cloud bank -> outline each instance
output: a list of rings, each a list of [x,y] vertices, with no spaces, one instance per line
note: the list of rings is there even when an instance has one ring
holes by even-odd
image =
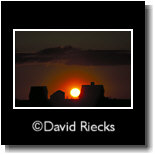
[[[52,63],[50,64],[57,63],[62,63],[68,65],[86,65],[90,66],[99,65],[130,65],[131,63],[131,52],[127,50],[84,50],[76,48],[70,46],[66,46],[64,47],[60,47],[50,48],[39,51],[35,53],[16,53],[15,58],[16,64],[33,63]]]

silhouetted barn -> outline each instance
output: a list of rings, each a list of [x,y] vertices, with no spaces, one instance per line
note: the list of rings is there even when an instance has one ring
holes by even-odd
[[[94,81],[93,83],[92,81],[90,85],[82,85],[81,92],[79,97],[82,102],[82,105],[85,106],[94,106],[99,103],[102,102],[103,102],[104,96],[104,86],[102,85],[95,85]]]
[[[31,104],[33,104],[33,106],[46,106],[46,105],[48,102],[48,91],[46,86],[32,86],[30,90],[29,99]]]
[[[66,106],[64,105],[65,97],[65,93],[63,91],[59,90],[57,91],[50,96],[50,102],[52,106]]]

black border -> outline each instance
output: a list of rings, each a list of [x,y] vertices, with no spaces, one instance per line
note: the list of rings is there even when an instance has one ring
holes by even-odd
[[[1,2],[2,22],[1,32],[2,36],[1,48],[2,52],[1,57],[2,55],[2,100],[1,104],[2,110],[1,109],[2,121],[2,137],[1,141],[2,145],[45,145],[53,144],[54,145],[145,145],[145,1],[139,2],[137,2]],[[13,29],[56,29],[60,28],[75,29],[133,29],[133,90],[134,110],[102,110],[98,111],[92,110],[72,110],[61,110],[57,111],[47,110],[13,110],[12,104],[13,98],[13,79],[12,81],[13,73],[13,58],[12,60],[13,52]],[[77,132],[73,134],[69,133],[49,134],[44,133],[38,134],[34,133],[31,127],[33,120],[44,120],[49,119],[57,123],[76,120],[78,122],[81,120],[86,120],[97,124],[104,120],[116,124],[116,132],[112,134],[106,133],[107,134],[93,133],[83,133]]]

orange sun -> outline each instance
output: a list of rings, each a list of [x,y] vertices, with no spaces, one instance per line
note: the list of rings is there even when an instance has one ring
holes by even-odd
[[[76,88],[73,88],[70,92],[71,96],[74,97],[78,97],[80,94],[80,90]]]

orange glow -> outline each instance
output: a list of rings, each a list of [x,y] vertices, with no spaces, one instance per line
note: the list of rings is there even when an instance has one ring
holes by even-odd
[[[70,93],[70,91],[74,88],[81,90],[82,85],[90,85],[90,81],[95,81],[96,85],[98,82],[100,85],[101,81],[102,80],[106,81],[102,77],[100,81],[100,77],[94,72],[94,68],[92,67],[79,66],[63,65],[58,65],[54,66],[50,65],[49,68],[52,68],[51,72],[48,72],[46,76],[45,75],[43,79],[42,80],[41,86],[42,85],[48,86],[48,98],[50,98],[50,94],[51,95],[58,90],[60,90],[64,92],[65,94],[65,99],[73,99],[73,98],[77,99],[79,97],[73,97]],[[55,72],[55,74],[53,74],[53,69]],[[106,82],[104,82],[105,87],[106,86]]]
[[[74,97],[78,97],[80,94],[80,90],[76,88],[73,88],[70,92],[71,96]]]

